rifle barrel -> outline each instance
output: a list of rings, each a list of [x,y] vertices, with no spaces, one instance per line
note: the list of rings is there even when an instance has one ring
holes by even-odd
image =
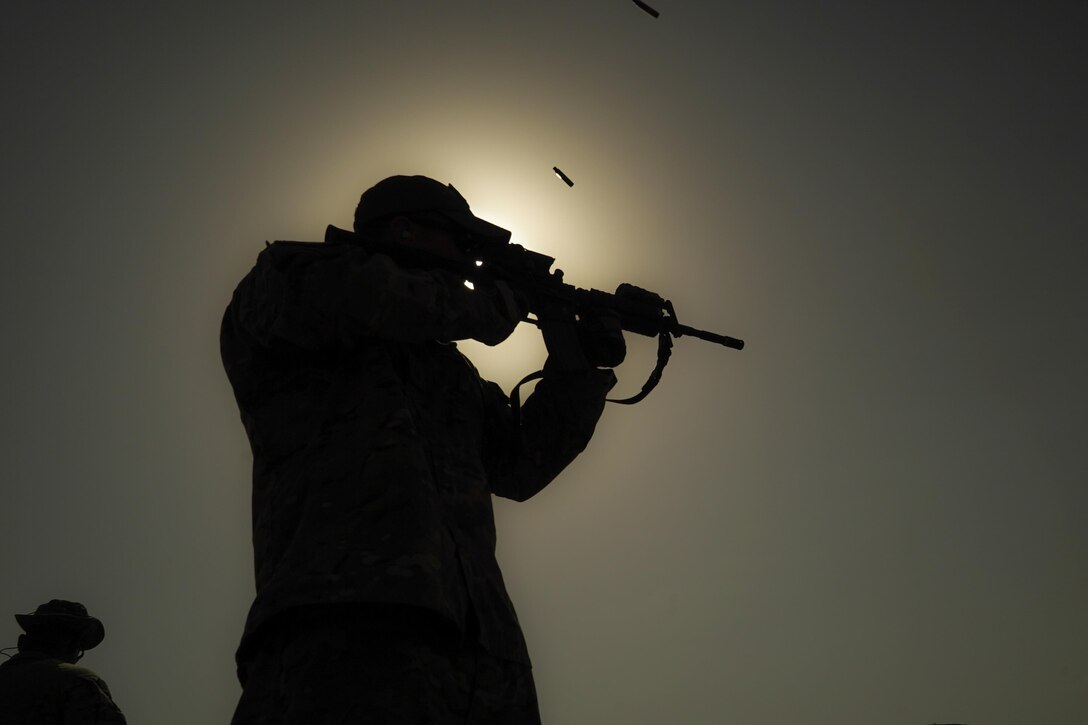
[[[743,340],[728,336],[701,330],[678,323],[672,326],[670,330],[674,336],[679,337],[685,335],[691,336],[738,350],[742,350],[745,344]]]

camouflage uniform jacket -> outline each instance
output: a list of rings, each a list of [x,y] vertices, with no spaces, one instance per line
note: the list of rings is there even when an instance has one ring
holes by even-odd
[[[546,375],[522,408],[520,426],[514,426],[508,398],[496,384],[484,380],[450,340],[473,338],[496,345],[516,327],[519,315],[507,290],[468,290],[456,276],[443,270],[407,269],[355,245],[276,242],[267,247],[237,288],[224,316],[220,348],[254,457],[252,505],[256,590],[237,657],[241,665],[259,627],[277,615],[301,605],[352,602],[403,603],[433,609],[465,630],[470,610],[477,616],[480,644],[497,657],[529,663],[525,643],[495,557],[496,536],[491,493],[521,501],[537,493],[586,447],[615,378],[611,371],[592,370]]]
[[[125,725],[126,719],[114,702],[106,683],[89,669],[66,663],[39,652],[21,652],[0,666],[0,722],[22,725]]]

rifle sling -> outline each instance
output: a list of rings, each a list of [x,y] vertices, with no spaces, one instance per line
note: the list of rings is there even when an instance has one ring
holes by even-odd
[[[628,405],[632,405],[639,402],[648,396],[660,381],[664,369],[670,358],[672,350],[672,338],[669,332],[662,330],[658,336],[658,352],[656,365],[639,393],[628,398],[622,399],[606,399],[607,402]]]

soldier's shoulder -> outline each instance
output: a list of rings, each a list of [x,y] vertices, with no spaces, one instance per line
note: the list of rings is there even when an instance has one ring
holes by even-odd
[[[362,250],[357,246],[306,241],[278,240],[266,244],[265,249],[259,254],[259,260],[277,267],[288,267],[298,264],[306,264],[315,260],[337,258],[347,255],[362,254]]]
[[[82,666],[66,663],[59,663],[55,668],[66,677],[73,679],[79,679],[97,682],[101,681],[99,677],[94,671]]]
[[[270,242],[265,242],[266,249],[274,249],[279,253],[290,253],[288,252],[302,253],[308,251],[315,251],[319,249],[329,249],[336,245],[328,245],[323,242],[309,241],[283,240],[277,240]]]
[[[63,686],[69,709],[95,715],[95,722],[124,724],[126,719],[114,702],[108,684],[93,671],[87,668],[64,663],[57,669],[64,673],[65,682]]]
[[[75,696],[95,700],[112,700],[112,696],[106,682],[93,671],[87,668],[64,663],[58,667],[66,683],[65,688]]]
[[[265,258],[280,260],[302,255],[321,255],[328,246],[321,242],[282,240],[278,240],[270,242],[265,242],[265,247],[258,256]]]

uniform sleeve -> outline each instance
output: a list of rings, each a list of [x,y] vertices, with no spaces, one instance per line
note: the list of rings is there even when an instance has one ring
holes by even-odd
[[[83,668],[72,667],[65,695],[64,720],[65,725],[126,725],[126,718],[113,700],[108,687],[105,682],[92,672]]]
[[[366,336],[413,343],[437,339],[446,341],[472,338],[489,345],[496,345],[508,336],[520,320],[520,312],[511,292],[501,285],[471,290],[454,274],[444,270],[403,269],[385,254],[370,254],[358,246],[276,242],[263,251],[256,265],[237,287],[227,314],[233,323],[265,346],[279,340],[310,349],[354,344]]]
[[[492,494],[519,501],[527,500],[545,487],[586,448],[605,406],[605,397],[617,381],[612,370],[587,369],[562,372],[547,372],[520,410],[520,420],[515,420],[508,398],[495,383],[485,383],[485,407],[488,412],[485,434],[485,457]]]

